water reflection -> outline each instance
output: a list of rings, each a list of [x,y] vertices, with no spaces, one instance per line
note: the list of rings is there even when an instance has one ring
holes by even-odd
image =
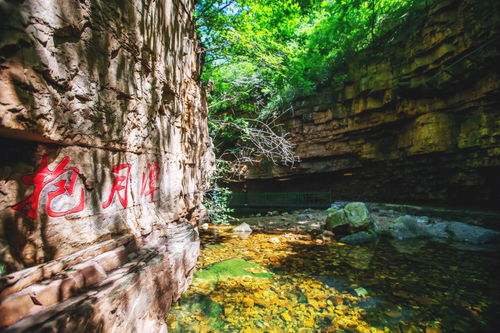
[[[260,265],[251,269],[272,272],[272,278],[250,277],[252,271],[210,283],[202,279],[196,279],[189,291],[173,309],[167,320],[170,332],[428,332],[497,332],[500,315],[499,297],[500,275],[498,252],[493,250],[480,252],[457,248],[431,241],[412,240],[403,242],[382,240],[375,244],[351,246],[333,242],[324,244],[308,235],[290,233],[284,234],[255,232],[245,238],[233,237],[228,227],[221,226],[203,233],[204,247],[199,263],[200,269],[231,258],[241,258]]]

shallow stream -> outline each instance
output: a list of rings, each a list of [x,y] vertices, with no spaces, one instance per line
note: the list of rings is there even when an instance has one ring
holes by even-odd
[[[498,332],[500,328],[500,263],[498,251],[472,251],[434,242],[411,241],[399,242],[384,240],[368,245],[347,245],[333,241],[327,242],[307,234],[294,233],[254,232],[246,238],[234,237],[230,226],[212,226],[201,234],[203,247],[197,275],[190,289],[174,307],[167,319],[169,332],[427,332]],[[228,260],[238,258],[245,260]]]

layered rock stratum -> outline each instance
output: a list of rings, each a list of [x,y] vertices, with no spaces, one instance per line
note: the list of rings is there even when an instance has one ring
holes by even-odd
[[[360,200],[381,202],[418,202],[497,206],[500,199],[500,74],[498,68],[500,61],[500,10],[498,1],[447,0],[434,2],[424,20],[413,24],[402,39],[396,31],[391,45],[375,45],[375,53],[371,47],[364,53],[349,59],[347,69],[338,69],[334,76],[346,78],[342,84],[328,84],[320,87],[316,94],[296,100],[287,116],[281,118],[296,145],[296,152],[301,161],[291,168],[276,166],[267,162],[250,166],[247,178],[248,191],[331,191],[334,200]]]
[[[193,225],[203,212],[201,202],[213,164],[211,144],[207,134],[207,105],[198,80],[201,62],[192,16],[195,0],[143,0],[121,1],[87,0],[28,0],[0,2],[0,263],[2,272],[0,290],[0,327],[8,327],[5,331],[144,332],[165,332],[164,318],[170,306],[189,285],[199,251],[199,237]]]

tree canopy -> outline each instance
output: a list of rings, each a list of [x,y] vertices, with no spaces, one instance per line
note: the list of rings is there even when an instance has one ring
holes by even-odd
[[[199,0],[196,10],[196,22],[205,53],[202,80],[208,92],[210,132],[216,147],[218,167],[213,180],[213,189],[206,198],[205,204],[214,221],[224,222],[228,220],[230,211],[227,206],[230,191],[219,185],[230,179],[243,174],[247,164],[264,159],[276,164],[292,165],[297,159],[287,133],[279,124],[279,117],[291,109],[295,98],[313,93],[319,87],[328,83],[341,84],[346,78],[344,66],[350,57],[368,48],[372,48],[369,53],[372,57],[382,53],[384,48],[413,30],[407,26],[420,17],[419,13],[426,5],[426,0]]]
[[[425,0],[202,0],[198,2],[196,13],[198,28],[206,54],[202,79],[208,88],[211,117],[233,119],[246,117],[263,119],[288,109],[291,100],[299,96],[310,94],[319,86],[332,81],[341,81],[345,79],[338,70],[350,56],[372,46],[376,51],[400,38],[407,26],[427,4]]]

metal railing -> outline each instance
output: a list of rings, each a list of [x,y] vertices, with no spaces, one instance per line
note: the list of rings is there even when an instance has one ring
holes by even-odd
[[[295,207],[310,208],[319,207],[317,208],[329,207],[331,203],[331,192],[233,192],[228,206],[235,207]]]

